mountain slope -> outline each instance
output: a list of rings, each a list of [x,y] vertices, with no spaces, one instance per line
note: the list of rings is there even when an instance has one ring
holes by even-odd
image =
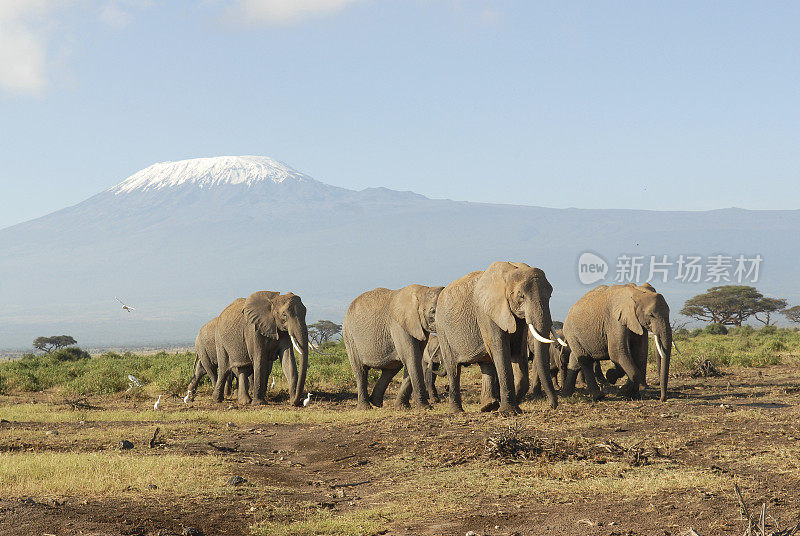
[[[412,193],[375,188],[358,192],[324,184],[272,159],[261,157],[223,157],[152,165],[114,187],[70,208],[0,231],[0,347],[27,346],[36,335],[69,332],[85,344],[191,341],[197,328],[236,298],[258,289],[292,290],[301,295],[309,310],[309,321],[321,318],[340,319],[352,297],[377,286],[398,287],[412,282],[443,284],[499,259],[523,260],[544,269],[556,290],[552,300],[553,318],[563,318],[570,305],[590,287],[581,285],[576,274],[577,257],[585,250],[599,253],[612,264],[606,282],[613,278],[615,257],[622,253],[641,255],[762,255],[760,290],[800,302],[800,290],[793,263],[800,251],[794,236],[800,224],[800,211],[751,211],[732,209],[704,212],[557,209],[435,200]],[[665,293],[675,313],[685,300],[713,283],[690,284],[673,281],[653,283]],[[114,301],[116,295],[138,307],[136,313],[124,313]]]

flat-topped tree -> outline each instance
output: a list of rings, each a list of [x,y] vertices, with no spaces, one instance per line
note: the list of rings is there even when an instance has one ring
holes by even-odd
[[[726,285],[709,288],[706,293],[697,295],[687,300],[680,314],[697,319],[725,325],[741,326],[751,316],[765,325],[770,325],[772,313],[779,311],[786,306],[786,299],[766,297],[754,287],[739,285]]]
[[[790,307],[782,310],[781,313],[791,322],[796,323],[800,323],[800,305],[795,305],[797,306]]]
[[[42,337],[44,336],[38,337],[33,341],[33,347],[49,354],[53,351],[62,348],[76,344],[77,342],[72,336],[66,335],[56,335],[58,336]]]

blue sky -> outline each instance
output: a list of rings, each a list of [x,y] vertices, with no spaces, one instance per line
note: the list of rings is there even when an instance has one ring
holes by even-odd
[[[382,186],[452,199],[561,207],[701,210],[734,206],[757,209],[800,209],[800,41],[797,37],[800,4],[792,2],[565,2],[438,0],[220,0],[162,2],[143,0],[2,0],[0,12],[0,228],[71,205],[109,187],[152,162],[228,154],[254,154],[274,157],[325,182],[354,189]]]

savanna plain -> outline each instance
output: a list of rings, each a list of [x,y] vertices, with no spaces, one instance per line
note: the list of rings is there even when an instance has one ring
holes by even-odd
[[[551,409],[543,399],[528,398],[521,406],[525,413],[512,417],[478,412],[480,376],[476,366],[467,369],[462,383],[466,414],[451,415],[443,402],[430,411],[396,409],[391,405],[392,384],[384,407],[367,411],[355,410],[355,388],[343,344],[328,343],[324,350],[331,355],[311,354],[307,390],[315,395],[306,409],[288,406],[286,385],[277,368],[267,407],[238,407],[233,399],[212,403],[207,379],[190,405],[182,401],[193,368],[194,354],[32,355],[0,365],[0,534],[7,535],[361,535],[515,535],[682,535],[691,529],[700,535],[744,535],[751,516],[759,526],[763,512],[764,534],[790,531],[800,518],[800,332],[782,329],[741,329],[725,335],[689,334],[675,337],[682,353],[673,353],[669,401],[659,402],[654,369],[649,370],[650,386],[642,400],[624,400],[613,386],[605,386],[608,397],[594,404],[582,391]],[[152,409],[158,394],[164,395],[161,410]],[[128,373],[142,384],[129,389]],[[446,379],[439,379],[440,392],[446,392]]]

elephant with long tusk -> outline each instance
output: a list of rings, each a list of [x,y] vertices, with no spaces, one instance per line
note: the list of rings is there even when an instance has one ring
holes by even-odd
[[[529,388],[528,354],[533,353],[536,373],[553,408],[557,407],[557,400],[548,366],[550,360],[548,346],[553,342],[542,335],[550,332],[552,321],[550,315],[549,302],[553,289],[542,270],[523,263],[511,262],[495,262],[487,270],[471,273],[449,284],[441,293],[436,313],[436,323],[443,363],[450,383],[449,401],[451,412],[463,412],[460,391],[460,370],[462,366],[479,362],[483,376],[483,393],[493,396],[482,396],[481,411],[497,409],[504,413],[518,413],[518,404]],[[492,385],[495,373],[497,377],[497,398]]]
[[[564,324],[565,341],[571,353],[562,393],[566,396],[572,395],[578,371],[582,371],[589,390],[595,399],[602,396],[593,371],[593,360],[609,359],[617,365],[606,375],[612,383],[624,372],[629,381],[621,390],[627,397],[638,398],[640,386],[647,387],[646,378],[648,343],[648,332],[652,333],[659,361],[659,371],[662,402],[667,399],[669,367],[673,343],[669,317],[669,307],[664,298],[649,284],[640,285],[628,284],[610,286],[602,285],[586,293],[570,310]]]

